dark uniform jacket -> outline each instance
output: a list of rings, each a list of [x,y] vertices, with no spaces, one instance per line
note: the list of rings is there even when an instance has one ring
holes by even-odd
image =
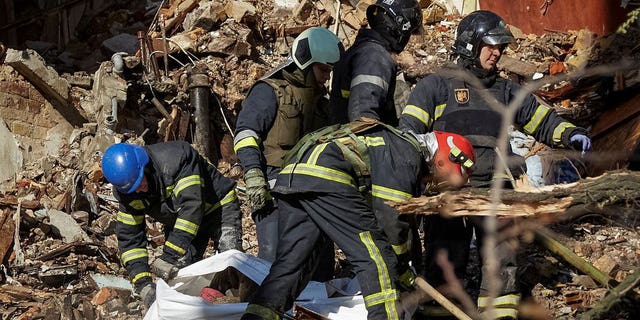
[[[174,264],[187,253],[196,234],[209,231],[198,229],[203,220],[221,212],[221,207],[235,200],[235,182],[219,173],[216,168],[197,153],[187,142],[179,141],[168,142],[145,146],[149,159],[145,172],[149,185],[149,192],[125,194],[113,190],[121,205],[117,217],[117,233],[122,263],[128,271],[132,282],[137,285],[151,280],[148,265],[147,242],[145,230],[145,213],[172,230],[166,239],[162,259]]]
[[[382,228],[385,232],[395,252],[399,255],[407,252],[408,224],[399,220],[397,212],[384,201],[403,201],[420,194],[420,176],[424,168],[422,154],[410,143],[382,126],[378,126],[357,137],[366,144],[370,160],[370,187],[366,188],[364,196],[371,199],[371,209],[375,214]],[[334,142],[320,144],[308,150],[298,163],[287,163],[279,175],[273,192],[277,194],[316,193],[353,193],[363,189],[359,184],[360,179],[351,163],[346,159],[341,150]]]
[[[501,128],[502,115],[490,108],[475,88],[457,79],[432,74],[419,81],[412,92],[400,118],[400,129],[411,130],[417,133],[424,133],[434,130],[446,131],[463,135],[474,145],[476,160],[476,167],[472,177],[472,183],[479,185],[491,180],[495,161],[499,160],[495,152],[496,140]],[[533,95],[528,95],[519,108],[515,116],[514,123],[517,128],[533,136],[536,140],[552,146],[569,146],[569,138],[576,133],[586,134],[586,130],[575,126],[561,117],[552,109],[539,103]],[[498,77],[486,90],[502,104],[509,104],[521,87],[511,81]]]
[[[376,31],[369,29],[360,29],[354,43],[346,52],[345,56],[335,65],[333,77],[329,118],[331,124],[344,123],[357,120],[361,117],[366,117],[379,120],[385,123],[396,126],[398,122],[393,99],[395,90],[397,67],[389,52],[388,44]]]
[[[322,109],[320,102],[324,93],[323,88],[318,88],[310,71],[305,74],[292,63],[290,65],[260,80],[253,86],[242,104],[243,108],[239,113],[236,125],[236,136],[234,140],[234,148],[245,171],[254,168],[261,168],[265,173],[267,165],[278,169],[281,165],[282,158],[287,150],[294,146],[303,135],[327,124],[326,110]]]

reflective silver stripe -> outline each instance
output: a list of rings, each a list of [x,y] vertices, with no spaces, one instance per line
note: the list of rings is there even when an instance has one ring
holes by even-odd
[[[193,235],[196,235],[198,231],[199,227],[197,224],[187,220],[180,218],[178,218],[174,224],[174,228],[180,230],[184,231]]]
[[[192,175],[183,178],[178,181],[175,185],[173,190],[173,194],[177,197],[180,192],[186,188],[191,186],[194,185],[202,185],[204,184],[204,180],[199,176],[201,175]]]
[[[119,211],[117,214],[117,221],[129,225],[139,225],[143,223],[144,221],[144,215],[133,215],[125,213],[126,212]]]
[[[280,174],[300,174],[312,176],[323,179],[336,182],[345,184],[350,186],[355,187],[355,182],[351,176],[341,171],[316,165],[311,165],[304,163],[300,163],[295,165],[291,164],[286,166],[281,172]]]
[[[517,294],[507,294],[509,295],[505,295],[497,297],[493,300],[493,304],[494,306],[498,306],[511,305],[516,306],[519,304],[521,297]],[[486,307],[488,304],[489,297],[478,297],[478,307]]]
[[[412,196],[411,194],[398,190],[378,185],[372,185],[372,196],[386,200],[398,202],[404,201],[411,198]]]
[[[256,132],[252,130],[247,129],[241,131],[237,134],[235,136],[233,141],[234,145],[238,143],[239,141],[249,137],[251,137],[255,138],[259,143],[260,139],[260,138]]]
[[[534,114],[529,121],[524,127],[524,129],[526,133],[531,134],[535,132],[541,123],[544,118],[548,113],[550,110],[549,108],[543,105],[539,105],[536,109],[535,113]]]
[[[417,106],[413,105],[407,105],[402,112],[402,114],[410,115],[418,120],[428,127],[430,126],[430,116],[428,112]]]
[[[436,120],[440,118],[442,115],[446,107],[446,104],[440,104],[442,105],[437,105],[435,108],[435,115],[434,119]]]
[[[356,86],[363,83],[369,83],[377,86],[381,88],[386,92],[388,91],[388,87],[389,87],[388,83],[382,78],[378,76],[368,75],[359,75],[352,79],[350,86],[351,89]]]
[[[576,126],[572,124],[567,122],[561,122],[554,130],[552,140],[553,138],[553,142],[559,145],[562,143],[562,136],[566,129],[571,128]]]
[[[128,250],[121,254],[121,261],[123,265],[132,260],[143,258],[147,258],[148,256],[147,250],[144,248],[136,248]]]
[[[384,291],[375,293],[364,297],[365,306],[370,307],[379,304],[389,302],[393,302],[399,298],[399,295],[396,290],[393,290],[389,291]]]

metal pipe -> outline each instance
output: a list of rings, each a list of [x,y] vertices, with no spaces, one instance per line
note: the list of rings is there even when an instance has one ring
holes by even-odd
[[[111,115],[107,116],[104,121],[105,131],[108,134],[113,134],[115,133],[115,129],[118,121],[117,116],[117,112],[118,106],[117,99],[115,96],[111,98]]]
[[[192,69],[187,80],[189,86],[190,104],[194,111],[194,116],[195,130],[193,138],[193,145],[202,155],[211,160],[211,139],[210,118],[209,105],[210,87],[208,75],[202,71],[196,69]]]
[[[164,66],[165,76],[169,78],[168,67],[168,56],[169,52],[166,34],[165,18],[164,14],[161,14],[159,20],[161,29],[163,44],[163,52],[164,52],[163,56]]]
[[[123,56],[127,55],[127,53],[125,52],[117,52],[112,55],[111,60],[113,64],[113,71],[117,74],[121,76],[124,70],[124,63]]]

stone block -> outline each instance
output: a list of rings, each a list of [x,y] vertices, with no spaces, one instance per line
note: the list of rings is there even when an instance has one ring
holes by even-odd
[[[15,121],[10,124],[10,129],[13,134],[20,136],[31,136],[32,130],[32,125],[19,121]]]
[[[45,98],[53,104],[68,122],[75,126],[81,126],[83,122],[87,122],[85,118],[69,101],[69,92],[70,88],[68,83],[64,78],[60,77],[54,69],[46,65],[45,60],[34,51],[29,49],[22,51],[12,49],[8,49],[5,58],[5,63],[11,66],[23,76],[42,93]]]

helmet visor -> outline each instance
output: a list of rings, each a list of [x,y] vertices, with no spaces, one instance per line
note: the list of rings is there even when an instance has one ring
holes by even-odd
[[[514,38],[512,34],[506,27],[502,21],[496,27],[486,32],[482,38],[483,42],[490,45],[494,45],[509,44],[513,42]]]

